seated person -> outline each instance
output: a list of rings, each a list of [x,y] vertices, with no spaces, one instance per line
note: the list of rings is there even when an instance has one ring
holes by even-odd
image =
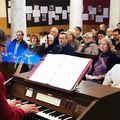
[[[7,49],[7,53],[11,53],[15,55],[15,56],[19,56],[23,54],[23,53],[27,48],[28,47],[27,44],[23,39],[24,35],[23,31],[17,31],[16,34],[17,37],[8,45]]]
[[[81,42],[83,39],[81,35],[82,29],[81,27],[77,26],[75,28],[75,38]]]
[[[93,81],[94,82],[102,84],[100,83],[102,83],[105,76],[108,71],[118,62],[118,58],[115,53],[112,52],[112,48],[113,48],[111,40],[108,39],[108,38],[104,38],[99,41],[99,46],[100,52],[98,56],[96,56],[96,57],[93,61],[91,70],[86,75],[87,80]]]
[[[59,32],[58,34],[59,31],[58,28],[54,27],[53,26],[50,30],[50,34],[54,37],[54,43],[53,41],[54,46],[58,44],[59,44],[58,36]]]
[[[120,88],[120,64],[115,64],[117,65],[114,65],[112,69],[108,71],[106,75],[105,74],[105,78],[103,82],[103,85],[108,85],[108,86]]]
[[[55,46],[54,47],[52,51],[53,54],[63,54],[70,55],[74,55],[74,51],[72,47],[68,44],[68,37],[66,33],[65,32],[61,32],[59,35],[59,44]]]
[[[75,52],[78,48],[80,43],[79,40],[76,39],[75,36],[74,32],[70,30],[67,31],[68,40],[68,44],[72,46]]]
[[[54,46],[53,42],[54,44],[54,36],[50,34],[48,35],[46,35],[45,38],[45,44],[44,51],[45,55],[48,53],[52,53],[52,50]]]
[[[96,55],[98,54],[98,47],[96,43],[94,42],[93,38],[93,34],[89,32],[87,32],[84,36],[83,34],[84,43],[80,44],[80,45],[77,50],[76,52],[85,54]]]
[[[114,29],[113,32],[113,36],[114,36],[112,40],[112,42],[115,48],[115,50],[120,51],[120,29]]]
[[[97,40],[95,41],[97,45],[99,45],[99,41],[105,37],[106,36],[106,32],[103,30],[98,30],[97,35]]]
[[[28,54],[35,54],[39,56],[42,56],[43,48],[44,47],[40,46],[40,37],[38,33],[33,33],[32,35],[31,33],[30,40],[30,45],[28,47],[28,52],[29,50]]]
[[[26,72],[30,70],[32,66],[33,68],[34,64],[37,64],[41,58],[42,56],[43,58],[44,47],[42,46],[40,46],[40,37],[38,33],[34,33],[30,35],[30,45],[28,45],[28,49],[25,51],[21,57],[19,57],[18,63],[23,62],[24,64],[24,66],[23,66],[21,71],[24,72]]]
[[[28,104],[22,105],[19,104],[20,102],[21,101],[13,100],[8,102],[6,99],[5,92],[4,83],[4,79],[1,73],[0,74],[0,120],[22,120],[24,116],[30,113],[37,112],[38,112],[38,110],[36,106],[37,105],[32,104]],[[20,105],[18,106],[17,106],[18,104]]]
[[[4,59],[8,62],[12,62],[16,64],[16,60],[17,62],[18,60],[21,55],[22,57],[25,51],[25,49],[26,51],[28,47],[27,43],[23,40],[24,35],[23,31],[17,31],[16,34],[17,37],[12,41],[11,42],[8,46],[6,52],[3,56]]]

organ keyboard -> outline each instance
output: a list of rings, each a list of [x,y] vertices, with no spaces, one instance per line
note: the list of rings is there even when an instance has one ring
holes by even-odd
[[[12,98],[14,97],[20,99],[24,101],[23,104],[26,103],[34,103],[38,106],[39,112],[35,114],[31,114],[25,117],[24,120],[116,120],[120,119],[119,108],[120,110],[120,89],[104,86],[89,82],[83,80],[80,84],[81,85],[77,86],[75,91],[71,92],[64,91],[54,88],[50,86],[41,84],[42,83],[35,82],[28,80],[27,75],[29,73],[22,73],[21,75],[15,76],[6,82],[5,87],[6,85],[7,98]]]

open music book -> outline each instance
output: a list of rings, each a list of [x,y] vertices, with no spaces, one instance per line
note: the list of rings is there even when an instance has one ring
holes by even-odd
[[[76,84],[77,82],[78,84],[88,69],[91,64],[92,60],[87,58],[83,58],[72,56],[60,54],[48,54],[45,58],[45,60],[40,64],[39,64],[35,70],[29,78],[30,80],[38,82],[45,84],[48,84],[55,87],[67,90],[72,90],[72,89]]]

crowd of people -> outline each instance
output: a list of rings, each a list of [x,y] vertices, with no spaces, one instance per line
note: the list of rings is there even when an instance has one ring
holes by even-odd
[[[85,76],[87,81],[95,82],[96,83],[120,88],[120,79],[119,74],[120,62],[120,58],[116,55],[116,51],[120,51],[120,23],[118,23],[115,29],[107,28],[105,24],[100,24],[98,31],[96,28],[91,28],[88,32],[83,35],[82,34],[82,30],[80,26],[75,26],[74,30],[70,30],[64,31],[63,29],[59,32],[58,28],[55,27],[51,28],[50,32],[45,35],[43,41],[40,38],[40,34],[36,33],[31,34],[29,39],[30,43],[28,45],[24,39],[24,33],[20,30],[16,32],[16,38],[8,43],[7,42],[7,37],[4,32],[0,28],[0,55],[1,53],[0,60],[2,62],[16,62],[16,60],[19,64],[22,60],[25,64],[29,65],[32,64],[37,64],[40,60],[42,58],[48,53],[54,54],[58,54],[75,55],[75,53],[83,54],[88,55],[94,55],[93,61],[91,66],[89,70],[86,74]],[[5,96],[5,89],[3,84],[4,80],[4,79],[1,73],[0,74],[0,113],[3,113],[0,115],[0,119],[2,119],[7,120],[7,116],[9,116],[9,120],[13,120],[13,118],[18,120],[22,118],[25,114],[38,111],[37,107],[33,104],[28,104],[24,105],[16,106],[20,101],[16,100],[12,100],[8,102]],[[5,117],[4,113],[7,113],[3,111],[8,111],[6,116]],[[30,67],[31,66],[27,66],[29,71]],[[3,105],[5,106],[3,109]]]

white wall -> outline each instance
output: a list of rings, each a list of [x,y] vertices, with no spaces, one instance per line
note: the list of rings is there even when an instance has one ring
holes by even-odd
[[[116,25],[119,21],[120,23],[120,0],[110,0],[110,16],[109,23],[109,27],[114,28],[116,28]]]
[[[5,0],[0,0],[0,17],[6,17],[6,8],[5,3],[6,5]]]

